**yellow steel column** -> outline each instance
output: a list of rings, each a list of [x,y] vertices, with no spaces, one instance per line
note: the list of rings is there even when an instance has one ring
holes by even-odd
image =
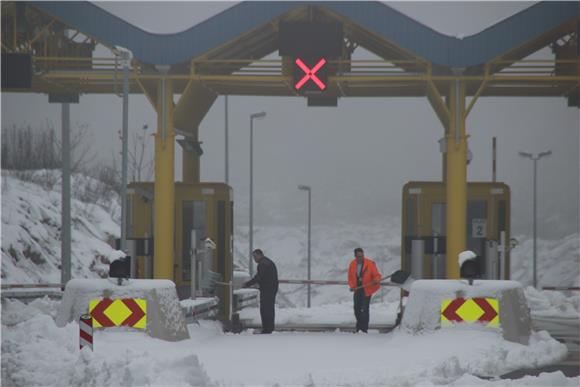
[[[450,120],[449,128],[446,133],[447,150],[446,155],[446,204],[447,237],[446,248],[446,278],[451,279],[459,278],[458,254],[466,248],[466,220],[467,198],[467,167],[466,163],[467,147],[467,139],[465,133],[465,85],[460,80],[452,81],[449,96]]]
[[[174,280],[174,222],[175,200],[174,169],[174,143],[173,114],[173,90],[171,80],[163,78],[158,85],[157,101],[158,127],[155,137],[155,171],[154,194],[154,278]]]

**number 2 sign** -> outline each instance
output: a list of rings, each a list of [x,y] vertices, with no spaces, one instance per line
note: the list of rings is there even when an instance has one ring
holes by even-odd
[[[486,237],[486,233],[487,225],[486,219],[481,219],[476,218],[472,219],[472,237],[475,238],[484,238]]]

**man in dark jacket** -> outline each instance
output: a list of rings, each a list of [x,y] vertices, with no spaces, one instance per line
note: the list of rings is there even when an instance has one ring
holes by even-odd
[[[269,334],[273,332],[275,319],[275,299],[278,288],[278,278],[277,269],[274,263],[268,258],[264,256],[262,250],[257,249],[253,251],[253,258],[257,264],[257,274],[249,281],[244,284],[244,287],[250,287],[255,284],[259,284],[260,294],[260,312],[262,323],[262,334]]]

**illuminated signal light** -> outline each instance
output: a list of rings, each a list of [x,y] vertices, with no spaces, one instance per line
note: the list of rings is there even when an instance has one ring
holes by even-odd
[[[297,82],[295,84],[295,89],[299,90],[310,80],[316,84],[316,85],[321,91],[326,89],[326,84],[315,74],[328,62],[323,58],[320,59],[317,64],[310,68],[299,58],[296,58],[295,62],[298,67],[304,72],[304,76]]]

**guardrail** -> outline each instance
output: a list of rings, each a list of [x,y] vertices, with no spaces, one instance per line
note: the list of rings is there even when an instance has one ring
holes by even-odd
[[[303,284],[308,285],[306,284],[315,285],[342,285],[347,286],[349,282],[338,280],[306,280],[284,279],[280,279],[278,282],[281,284]],[[397,285],[390,282],[381,282],[381,286],[390,286],[397,287]]]
[[[564,287],[550,286],[549,286],[542,287],[542,290],[563,291],[580,291],[580,287]]]
[[[59,283],[57,284],[3,284],[1,285],[1,289],[11,289],[28,288],[32,289],[39,288],[61,288],[64,286],[63,285]]]

